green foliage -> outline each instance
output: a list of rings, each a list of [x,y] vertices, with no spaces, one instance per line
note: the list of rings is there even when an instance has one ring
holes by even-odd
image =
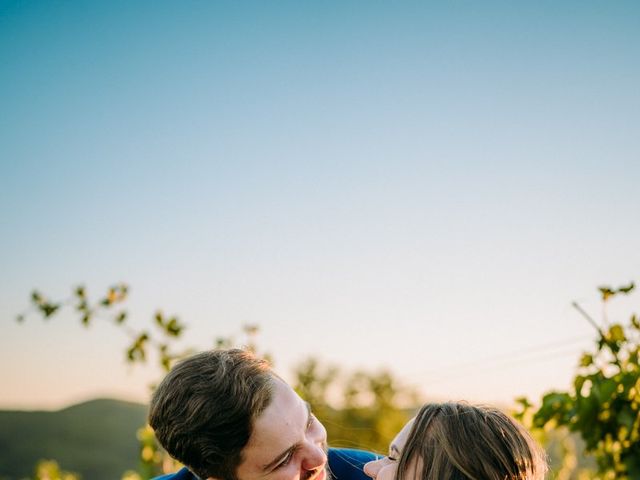
[[[635,314],[628,324],[615,323],[604,329],[597,326],[598,334],[595,350],[582,355],[571,390],[564,392],[550,392],[544,395],[540,407],[528,416],[531,426],[549,431],[558,427],[566,427],[571,431],[579,433],[585,443],[585,449],[595,457],[597,464],[597,473],[594,478],[600,480],[618,479],[627,480],[640,478],[640,366],[638,361],[640,354],[640,324]],[[600,287],[603,302],[608,302],[617,295],[631,293],[635,285],[631,284],[620,288]],[[521,401],[522,408],[521,418],[526,419],[532,405],[526,401]]]
[[[38,462],[35,471],[35,480],[79,480],[80,477],[73,473],[62,470],[56,461],[52,460],[42,460]]]
[[[69,298],[58,301],[52,301],[38,291],[31,292],[31,309],[17,316],[17,321],[23,322],[31,311],[39,313],[44,319],[48,319],[61,312],[64,307],[70,307],[79,314],[80,322],[83,326],[88,327],[95,321],[108,321],[118,328],[129,338],[130,344],[125,350],[126,360],[130,363],[141,363],[146,362],[151,349],[164,371],[168,371],[176,360],[189,354],[192,350],[173,351],[174,341],[184,332],[185,326],[176,316],[167,317],[159,310],[154,316],[154,329],[135,330],[128,325],[129,313],[123,306],[129,295],[129,289],[128,285],[121,283],[108,288],[103,297],[95,301],[89,299],[86,288],[82,285],[74,288],[72,294]]]
[[[400,386],[391,374],[385,371],[374,373],[359,371],[349,374],[342,374],[338,368],[333,366],[322,367],[317,359],[311,358],[299,365],[295,372],[296,378],[294,387],[301,397],[309,402],[315,414],[325,426],[332,446],[362,448],[386,453],[390,441],[411,417],[410,412],[402,408],[403,405],[415,405],[417,401],[417,394],[414,390]],[[332,408],[331,403],[340,403]]]

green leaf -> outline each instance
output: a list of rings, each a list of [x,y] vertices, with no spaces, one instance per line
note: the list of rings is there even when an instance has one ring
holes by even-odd
[[[620,287],[619,287],[617,291],[618,293],[629,294],[635,287],[635,286],[634,282],[630,282],[630,284],[626,286]]]
[[[597,288],[600,292],[602,296],[602,300],[605,302],[611,297],[615,295],[615,291],[610,288],[611,287],[605,286],[602,286]]]
[[[148,334],[146,332],[142,332],[136,339],[132,345],[127,351],[127,358],[129,362],[144,361],[146,360],[146,343],[149,338]]]
[[[592,389],[593,395],[596,397],[600,404],[603,404],[610,401],[613,395],[617,388],[618,384],[614,380],[610,379],[604,379],[600,380],[593,380],[594,383]]]
[[[565,425],[570,419],[568,415],[567,415],[571,408],[572,402],[570,395],[564,392],[551,392],[546,394],[543,398],[542,404],[539,409],[534,415],[534,425],[538,427],[542,427],[552,420],[556,420],[559,425]]]
[[[161,356],[161,358],[160,362],[164,370],[168,372],[170,369],[170,364],[171,360],[170,357],[166,356]]]
[[[59,309],[60,305],[49,303],[45,303],[40,306],[41,311],[44,315],[45,318],[49,318],[51,316]]]
[[[640,456],[636,455],[628,455],[623,460],[628,473],[630,479],[636,479],[640,478]]]
[[[172,317],[166,324],[164,327],[165,331],[168,335],[176,337],[179,336],[183,328],[183,326],[181,325],[176,317]]]
[[[624,330],[622,326],[618,324],[613,324],[610,329],[607,336],[609,340],[616,342],[622,342],[626,341],[626,337],[624,333]]]
[[[587,367],[593,364],[593,356],[590,354],[588,354],[584,353],[580,360],[580,366],[583,367]]]
[[[632,369],[633,368],[637,370],[639,367],[640,369],[639,362],[639,352],[637,347],[636,349],[629,352],[629,356],[627,361],[627,365],[630,365]]]
[[[44,298],[42,296],[38,291],[34,290],[31,295],[31,298],[34,303],[39,304],[43,303],[44,302]]]
[[[577,395],[581,395],[581,391],[586,379],[584,376],[577,375],[574,380],[574,387],[576,394]]]
[[[629,407],[627,407],[617,413],[617,419],[619,424],[625,426],[630,430],[633,428],[634,422],[636,417]]]

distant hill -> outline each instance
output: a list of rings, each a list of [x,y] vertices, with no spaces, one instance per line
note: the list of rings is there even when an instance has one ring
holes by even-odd
[[[137,430],[146,423],[146,405],[108,399],[97,399],[52,412],[44,411],[0,411],[0,480],[18,480],[31,477],[37,461],[41,459],[54,459],[66,470],[81,474],[84,480],[118,480],[125,470],[137,468],[139,461],[139,446],[136,436]]]

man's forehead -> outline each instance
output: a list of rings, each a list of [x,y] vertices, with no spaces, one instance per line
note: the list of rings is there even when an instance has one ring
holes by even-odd
[[[285,383],[277,379],[274,383],[274,391],[271,402],[263,412],[255,419],[250,439],[242,452],[244,466],[253,469],[260,469],[271,462],[276,456],[292,446],[303,438],[309,414],[308,405]]]

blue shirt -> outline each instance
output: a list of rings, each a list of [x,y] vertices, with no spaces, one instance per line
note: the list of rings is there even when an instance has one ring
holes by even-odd
[[[364,464],[377,458],[375,454],[366,451],[351,449],[336,449],[330,448],[328,452],[328,460],[329,468],[332,480],[371,480],[362,470]],[[185,467],[176,473],[164,475],[156,478],[153,480],[198,480],[198,478]]]

